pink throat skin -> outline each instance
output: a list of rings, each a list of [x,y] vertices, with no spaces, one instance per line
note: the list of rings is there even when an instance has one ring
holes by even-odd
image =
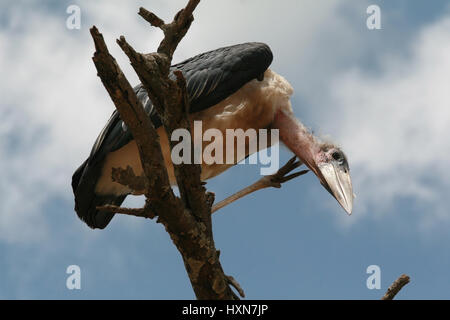
[[[318,174],[317,161],[316,157],[319,155],[320,150],[317,142],[310,132],[298,121],[292,113],[280,109],[276,112],[272,127],[279,130],[280,140],[315,173]]]

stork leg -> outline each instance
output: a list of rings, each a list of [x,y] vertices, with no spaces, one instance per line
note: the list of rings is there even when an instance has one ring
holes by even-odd
[[[216,204],[212,208],[211,213],[214,213],[224,207],[241,198],[256,191],[267,188],[272,187],[277,188],[281,188],[282,183],[284,183],[295,178],[305,174],[310,170],[303,170],[292,174],[288,174],[291,172],[303,164],[303,163],[294,156],[282,167],[274,174],[263,177],[251,185],[241,190]]]

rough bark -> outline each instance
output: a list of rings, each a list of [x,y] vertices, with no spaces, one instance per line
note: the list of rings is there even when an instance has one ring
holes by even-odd
[[[403,274],[395,281],[390,286],[385,294],[381,299],[382,300],[393,300],[394,298],[403,287],[410,282],[410,277],[404,274]]]
[[[198,299],[237,299],[229,284],[236,286],[236,281],[230,282],[230,278],[224,274],[214,242],[212,230],[211,215],[212,195],[208,194],[200,178],[200,165],[175,165],[174,169],[181,198],[176,197],[170,185],[159,142],[159,138],[154,127],[128,81],[115,60],[110,54],[100,33],[95,26],[90,30],[96,49],[93,60],[102,81],[123,120],[133,135],[137,145],[143,167],[144,177],[134,177],[134,173],[115,172],[114,177],[121,184],[145,186],[146,206],[141,209],[132,209],[112,207],[104,207],[100,210],[124,212],[133,215],[148,217],[158,216],[158,222],[163,224],[182,257],[195,294]],[[176,72],[172,77],[169,73],[172,57],[177,46],[188,30],[193,20],[193,13],[200,0],[190,0],[185,8],[178,12],[172,22],[168,24],[151,12],[141,8],[139,14],[153,25],[162,29],[164,33],[164,38],[156,53],[146,54],[138,53],[128,44],[122,35],[117,42],[129,58],[133,67],[147,91],[152,102],[161,118],[168,137],[176,128],[184,128],[190,130],[188,115],[189,105],[185,81],[181,72]]]

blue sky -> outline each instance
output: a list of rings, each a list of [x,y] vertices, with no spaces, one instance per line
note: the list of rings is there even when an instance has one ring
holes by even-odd
[[[295,91],[292,102],[296,115],[318,134],[338,143],[348,155],[356,196],[353,216],[347,216],[311,173],[287,184],[280,190],[264,190],[224,209],[213,218],[215,239],[225,271],[237,279],[250,299],[378,299],[401,273],[411,276],[411,283],[398,295],[399,299],[450,299],[450,214],[447,201],[450,190],[449,160],[450,102],[450,9],[446,1],[307,1],[213,0],[200,3],[194,24],[175,55],[175,62],[218,47],[249,41],[263,41],[270,45],[274,53],[272,69],[289,80]],[[152,221],[116,216],[107,229],[92,231],[74,213],[70,181],[72,173],[87,156],[94,140],[114,109],[97,76],[91,58],[94,49],[88,30],[94,24],[98,26],[117,60],[133,84],[138,82],[125,56],[113,41],[123,34],[136,49],[147,52],[154,51],[161,38],[160,32],[151,28],[135,14],[141,4],[168,20],[186,1],[3,1],[0,5],[0,71],[0,109],[2,116],[0,132],[0,299],[92,299],[187,299],[194,298],[181,258],[162,227]],[[234,167],[206,185],[219,200],[259,178],[259,167],[246,165]],[[81,30],[67,30],[66,25],[66,7],[71,4],[80,5],[82,15]],[[381,7],[382,30],[368,30],[366,9],[372,3]],[[68,290],[66,268],[75,264],[81,267],[81,290]],[[381,290],[368,290],[366,268],[377,264],[381,269]],[[285,148],[281,148],[282,162],[292,156]],[[143,199],[128,199],[127,205],[139,205]]]

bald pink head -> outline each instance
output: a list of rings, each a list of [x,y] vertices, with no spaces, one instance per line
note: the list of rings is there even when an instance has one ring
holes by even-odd
[[[280,139],[318,178],[320,182],[337,200],[348,214],[352,214],[353,196],[352,186],[347,159],[343,152],[337,147],[331,144],[322,142],[311,133],[290,111],[280,109],[276,112],[272,128],[279,129]]]

